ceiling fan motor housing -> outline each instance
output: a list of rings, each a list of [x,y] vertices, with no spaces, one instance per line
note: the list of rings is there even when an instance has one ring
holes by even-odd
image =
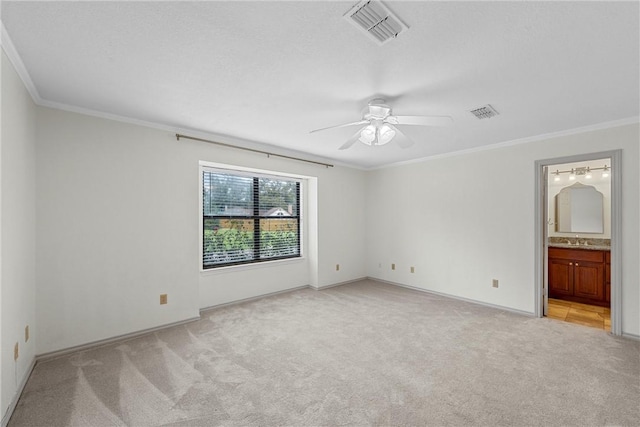
[[[368,103],[368,108],[364,110],[363,118],[368,120],[373,119],[377,119],[382,120],[391,115],[392,111],[391,107],[385,104],[385,100],[381,99],[374,99]]]

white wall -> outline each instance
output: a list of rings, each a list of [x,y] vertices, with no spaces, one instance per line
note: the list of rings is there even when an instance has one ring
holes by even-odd
[[[238,268],[210,270],[200,274],[200,299],[202,309],[267,293],[288,289],[292,287],[311,285],[317,288],[365,277],[364,245],[365,225],[363,219],[365,215],[365,189],[364,171],[341,167],[327,168],[296,163],[286,160],[273,159],[268,163],[278,171],[306,175],[313,175],[315,179],[307,193],[303,211],[311,212],[313,204],[318,208],[318,218],[313,222],[317,223],[317,237],[316,248],[305,247],[305,259],[300,261],[287,261],[273,264],[269,263]],[[220,154],[210,150],[202,155],[206,159],[220,159]],[[243,163],[248,165],[250,156],[257,160],[254,155],[250,155]],[[265,167],[263,162],[259,162],[254,167],[261,165]],[[340,269],[336,272],[336,264],[340,264]],[[312,234],[312,230],[307,230],[306,235]],[[317,260],[314,260],[313,253],[317,253]],[[234,162],[231,157],[224,161]],[[311,263],[317,262],[316,269]],[[314,182],[318,190],[313,190]]]
[[[1,242],[0,282],[1,286],[1,406],[3,418],[25,380],[36,353],[35,278],[35,181],[36,107],[3,50],[1,56],[2,77],[1,82],[2,97],[1,138],[0,152],[1,212],[0,216]],[[19,358],[14,362],[13,352],[15,343],[19,343]],[[25,328],[28,324],[30,328],[30,339],[25,342]]]
[[[364,277],[364,202],[365,172],[342,167],[328,168],[186,140],[176,141],[174,133],[46,108],[38,108],[37,182],[38,190],[36,230],[38,239],[37,308],[39,329],[38,354],[45,353],[199,316],[199,309],[310,284],[321,286]],[[200,273],[198,164],[200,160],[316,177],[319,233],[316,244],[317,260],[307,256],[304,260]],[[168,293],[169,305],[159,305],[160,293]],[[342,263],[340,271],[335,271],[336,262]]]
[[[1,200],[2,248],[2,379],[15,378],[12,345],[24,337],[24,325],[31,325],[33,340],[22,344],[17,373],[24,374],[35,355],[196,317],[199,309],[306,285],[321,287],[369,276],[528,312],[534,312],[534,161],[541,159],[623,148],[623,332],[640,336],[638,244],[639,226],[638,125],[626,126],[366,172],[344,167],[327,168],[185,140],[178,142],[170,132],[35,106],[3,56],[2,93]],[[199,258],[198,164],[201,160],[309,176],[308,222],[319,230],[315,241],[309,242],[304,260],[201,273]],[[18,386],[3,380],[1,398],[4,411]],[[169,305],[159,306],[160,293],[169,294]],[[500,280],[499,289],[490,288],[493,277]]]
[[[372,277],[532,313],[534,309],[534,246],[535,160],[617,149],[623,149],[622,182],[622,226],[624,238],[622,244],[622,303],[623,307],[622,332],[640,336],[639,249],[638,237],[639,211],[639,177],[638,154],[639,128],[636,124],[566,136],[490,150],[458,155],[372,171],[368,174],[367,199],[367,274]],[[499,279],[499,289],[492,288],[493,278]],[[410,274],[409,266],[415,266],[417,272]],[[396,263],[396,271],[391,270],[390,263]]]

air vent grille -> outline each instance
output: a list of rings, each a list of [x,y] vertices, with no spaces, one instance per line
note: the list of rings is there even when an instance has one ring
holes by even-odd
[[[487,105],[480,107],[470,111],[471,113],[479,119],[485,119],[493,117],[498,115],[499,114],[491,105],[487,104]]]
[[[351,23],[364,32],[372,39],[379,44],[383,44],[395,38],[402,32],[408,29],[397,16],[393,15],[390,10],[379,1],[371,0],[366,1],[362,1],[357,4],[344,15]]]

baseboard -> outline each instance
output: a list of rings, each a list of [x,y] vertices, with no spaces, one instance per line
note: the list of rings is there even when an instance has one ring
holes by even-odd
[[[315,287],[310,285],[305,285],[260,295],[217,305],[206,307],[199,310],[200,316],[151,328],[113,337],[63,349],[36,355],[35,362],[37,362],[54,359],[71,353],[95,348],[134,338],[168,328],[200,320],[203,312],[228,306],[249,302],[276,295],[310,288],[316,290],[320,290],[342,285],[366,279],[362,278],[319,287]]]
[[[315,286],[309,285],[310,288],[314,290],[323,290],[331,288],[348,284],[365,280],[368,278],[366,277],[361,277],[363,278],[359,278],[341,282],[336,283],[322,286]]]
[[[322,290],[355,282],[365,280],[366,276],[362,278],[360,278],[328,285],[322,286],[305,285],[260,295],[246,298],[216,305],[206,307],[200,309],[201,316],[204,312],[208,311],[244,303],[254,301],[273,296],[305,289]]]
[[[1,427],[6,427],[15,409],[29,378],[37,363],[67,355],[76,352],[95,348],[134,338],[168,328],[185,324],[200,320],[201,316],[192,318],[126,334],[121,335],[76,346],[37,355],[33,358],[29,367],[13,397],[1,422]],[[257,300],[272,296],[309,288],[318,291],[365,280],[374,281],[439,296],[449,298],[530,317],[535,317],[534,313],[524,311],[453,295],[372,277],[365,277],[317,287],[310,285],[306,285],[221,304],[200,309],[200,315],[207,311]],[[623,338],[640,341],[640,335],[628,333],[622,333]]]
[[[476,300],[453,295],[445,293],[434,291],[390,281],[385,280],[372,277],[367,277],[367,279],[378,282],[401,287],[443,297],[462,301],[487,307],[502,310],[529,317],[535,317],[535,313],[520,310]]]
[[[239,300],[232,301],[202,308],[201,307],[200,311],[201,316],[204,312],[235,305],[258,300],[269,297],[277,295],[291,292],[312,287],[309,285],[305,285],[278,291],[259,295]]]
[[[2,427],[6,427],[14,411],[27,383],[27,382],[31,375],[36,364],[36,357],[33,357],[30,365],[22,379],[2,419],[1,424]]]
[[[640,341],[640,335],[639,335],[628,333],[623,332],[621,335],[623,338],[632,339],[630,340]]]
[[[194,321],[200,320],[200,316],[196,316],[191,318],[138,331],[113,337],[95,341],[63,349],[36,355],[36,362],[54,359],[72,353],[100,347],[118,342],[125,341],[144,335],[148,334],[172,327],[190,323]]]

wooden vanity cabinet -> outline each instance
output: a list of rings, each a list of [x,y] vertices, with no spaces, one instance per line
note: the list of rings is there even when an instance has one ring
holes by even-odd
[[[558,248],[550,247],[548,254],[548,273],[549,297],[568,300],[590,304],[603,305],[608,305],[610,289],[607,285],[609,275],[606,266],[606,251],[594,250]]]

